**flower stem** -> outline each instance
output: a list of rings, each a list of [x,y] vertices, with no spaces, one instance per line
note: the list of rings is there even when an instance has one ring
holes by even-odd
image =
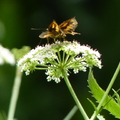
[[[97,109],[93,114],[90,120],[94,120],[99,111],[100,110],[103,103],[107,96],[113,85],[120,70],[120,63],[119,63],[117,68],[108,86],[105,93],[102,98],[100,102],[97,107]]]
[[[64,79],[69,90],[75,102],[78,107],[78,108],[83,116],[84,120],[89,120],[89,119],[85,111],[82,106],[75,93],[70,83],[66,74],[65,70],[63,70],[63,73]]]
[[[75,105],[65,118],[62,120],[71,120],[71,119],[78,109],[79,108]]]
[[[20,70],[20,67],[17,67],[16,70],[16,75],[14,81],[12,92],[10,103],[8,112],[8,116],[7,120],[13,120],[14,118],[15,110],[17,102],[19,91],[21,83],[22,73]]]

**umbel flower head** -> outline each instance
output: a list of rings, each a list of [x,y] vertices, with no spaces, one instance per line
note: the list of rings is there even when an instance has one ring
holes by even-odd
[[[66,71],[66,75],[69,76],[69,70],[72,69],[75,74],[79,72],[79,71],[83,71],[85,72],[87,68],[88,67],[97,66],[95,67],[101,68],[101,62],[100,57],[101,57],[100,53],[96,50],[94,50],[87,45],[82,45],[76,41],[71,42],[69,41],[64,41],[62,42],[58,41],[54,42],[56,43],[51,44],[47,44],[44,46],[38,46],[34,49],[33,49],[27,54],[22,58],[19,60],[17,65],[22,67],[21,72],[25,71],[26,75],[29,75],[31,71],[36,70],[46,70],[46,75],[48,75],[47,80],[49,81],[53,80],[57,83],[61,81],[59,80],[62,78],[64,78],[63,71]]]
[[[10,51],[9,49],[5,48],[1,45],[0,46],[0,65],[2,65],[6,63],[13,65],[15,65],[15,60],[14,56]]]

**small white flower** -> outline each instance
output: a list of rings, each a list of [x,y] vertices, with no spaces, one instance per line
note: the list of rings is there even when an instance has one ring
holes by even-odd
[[[59,83],[61,78],[64,78],[63,71],[64,70],[66,71],[66,75],[69,76],[69,69],[73,69],[73,71],[75,74],[79,72],[79,71],[83,71],[85,72],[87,67],[90,67],[95,66],[101,68],[101,61],[99,60],[101,55],[100,54],[97,50],[95,50],[91,49],[87,44],[87,46],[83,45],[80,45],[78,42],[74,41],[73,42],[67,41],[59,42],[61,41],[56,41],[56,42],[50,45],[48,44],[44,46],[38,46],[34,49],[31,50],[31,51],[18,61],[18,66],[20,66],[22,67],[21,71],[26,71],[26,75],[30,75],[30,71],[32,71],[36,69],[41,70],[46,70],[46,73],[44,74],[48,75],[47,80],[48,81],[54,80],[57,83]]]
[[[26,72],[26,75],[29,75],[30,74],[30,70],[26,70],[25,74]]]
[[[12,65],[15,65],[15,59],[13,54],[6,48],[2,47],[2,45],[0,45],[0,65],[3,65],[4,63],[8,63]]]

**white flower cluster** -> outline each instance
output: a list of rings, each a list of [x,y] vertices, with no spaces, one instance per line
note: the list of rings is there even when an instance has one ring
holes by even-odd
[[[26,75],[29,75],[32,70],[37,70],[35,69],[42,70],[46,70],[46,75],[48,75],[47,79],[48,81],[55,80],[56,83],[60,82],[60,78],[64,78],[62,72],[63,68],[66,72],[68,77],[68,74],[69,76],[68,70],[72,68],[74,73],[78,73],[80,71],[86,71],[86,68],[89,67],[95,66],[101,68],[101,64],[100,57],[101,57],[100,53],[96,50],[91,49],[89,46],[81,45],[76,41],[70,42],[71,41],[67,41],[59,42],[61,41],[56,41],[56,42],[52,44],[48,44],[44,46],[38,46],[34,49],[31,50],[31,51],[18,61],[18,66],[20,66],[22,67],[21,72],[26,71]]]
[[[9,50],[5,48],[1,45],[0,46],[0,65],[3,65],[4,63],[8,63],[12,65],[15,65],[15,60],[14,56]]]

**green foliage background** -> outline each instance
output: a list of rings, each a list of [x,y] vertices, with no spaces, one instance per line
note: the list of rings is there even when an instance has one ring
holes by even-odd
[[[5,0],[0,0],[0,43],[5,47],[11,49],[15,47],[20,48],[26,44],[32,48],[36,47],[39,43],[42,44],[46,42],[46,40],[42,40],[38,37],[40,33],[46,29],[53,19],[60,23],[75,16],[79,24],[76,31],[81,33],[81,36],[68,36],[67,39],[70,40],[74,39],[78,40],[82,44],[87,44],[91,46],[95,49],[98,49],[102,55],[102,60],[103,66],[102,70],[97,69],[99,68],[94,68],[95,77],[104,90],[107,86],[118,64],[120,56],[120,1],[118,0],[81,0],[32,0],[11,0],[13,1]],[[19,120],[62,120],[69,111],[75,104],[63,80],[61,83],[57,84],[53,82],[48,83],[46,80],[46,76],[43,71],[35,71],[29,76],[23,76],[23,78],[20,93],[15,116]],[[7,114],[11,92],[14,77],[15,73],[15,67],[7,65],[3,65],[5,66],[0,66],[0,110],[4,110]],[[80,72],[79,74],[70,76],[70,80],[81,102],[90,116],[92,113],[93,109],[87,99],[88,97],[91,98],[88,92],[87,81],[87,77],[88,73],[84,73]],[[106,118],[110,120],[114,120],[115,118],[111,116],[108,112],[104,111],[101,113],[105,114]],[[117,90],[120,86],[120,75],[113,87]],[[75,115],[72,120],[83,119],[78,111]],[[32,31],[31,28],[41,28],[41,31]]]

